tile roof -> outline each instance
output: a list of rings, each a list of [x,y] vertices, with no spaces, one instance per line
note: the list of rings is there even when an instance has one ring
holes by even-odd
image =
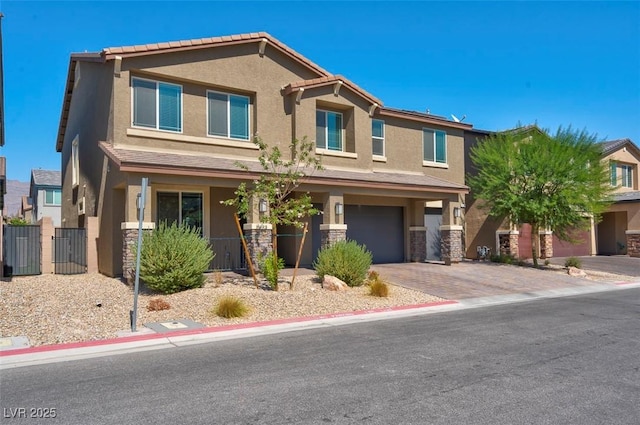
[[[380,106],[384,103],[383,102],[341,75],[330,75],[307,80],[304,80],[291,83],[285,86],[285,95],[295,92],[303,88],[305,89],[330,85],[340,82],[370,102],[375,103]]]
[[[633,191],[629,192],[622,192],[613,194],[613,198],[614,202],[631,202],[640,201],[640,191]]]
[[[625,145],[629,145],[633,147],[636,151],[640,152],[640,150],[628,137],[623,139],[619,139],[608,141],[601,142],[603,149],[603,154],[607,155],[625,146]]]
[[[237,160],[212,156],[194,155],[176,153],[145,151],[117,147],[105,142],[101,142],[99,147],[124,171],[131,171],[167,174],[217,176],[241,180],[255,178],[263,171],[259,161],[248,159],[240,161],[248,167],[248,172],[241,169],[236,165]],[[327,169],[320,171],[316,171],[306,179],[309,183],[338,186],[347,186],[404,189],[423,192],[427,191],[465,193],[469,192],[467,186],[434,177],[421,174],[407,174],[403,173],[370,171],[366,172]]]
[[[61,187],[62,183],[61,172],[52,170],[32,169],[32,184],[40,186],[57,186]]]

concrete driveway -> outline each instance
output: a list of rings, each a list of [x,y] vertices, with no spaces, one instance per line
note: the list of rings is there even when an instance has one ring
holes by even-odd
[[[578,257],[582,263],[582,268],[586,270],[594,270],[609,273],[613,273],[631,276],[640,277],[640,258],[634,258],[627,256],[616,255],[618,256],[584,256]],[[551,264],[564,266],[567,257],[560,257],[550,259]]]
[[[599,283],[588,279],[568,276],[564,271],[541,270],[530,267],[520,267],[488,262],[465,261],[448,267],[441,264],[427,263],[378,264],[371,267],[377,271],[383,279],[401,286],[421,291],[447,299],[454,300],[501,295],[517,294],[571,287],[589,286]]]

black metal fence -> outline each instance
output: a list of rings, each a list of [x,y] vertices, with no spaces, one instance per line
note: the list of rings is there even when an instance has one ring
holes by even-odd
[[[4,276],[10,277],[13,276],[36,275],[41,273],[41,237],[40,226],[36,225],[26,225],[22,226],[4,225],[3,244],[4,249],[3,252]]]
[[[79,274],[86,273],[87,269],[87,233],[85,228],[55,228],[55,233],[53,243],[53,250],[54,272],[57,274]]]
[[[210,265],[210,270],[230,271],[241,270],[247,270],[247,265],[246,258],[240,237],[234,237],[232,238],[210,238],[209,241],[211,248],[215,255]]]

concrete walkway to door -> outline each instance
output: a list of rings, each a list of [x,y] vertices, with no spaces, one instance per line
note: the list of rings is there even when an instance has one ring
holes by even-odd
[[[378,264],[371,267],[380,274],[382,279],[401,286],[421,291],[450,300],[456,300],[545,291],[571,287],[585,287],[600,283],[589,279],[569,276],[563,271],[545,270],[486,262],[465,261],[450,266],[434,263],[420,263]]]

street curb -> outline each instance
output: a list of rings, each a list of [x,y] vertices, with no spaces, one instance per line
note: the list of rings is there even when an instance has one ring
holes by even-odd
[[[258,329],[269,329],[272,334],[278,328],[285,330],[307,324],[313,326],[314,321],[316,326],[328,325],[331,321],[335,322],[341,319],[368,318],[382,318],[394,313],[421,313],[425,309],[458,304],[458,301],[446,300],[429,303],[391,307],[299,317],[221,326],[138,335],[129,335],[116,338],[40,346],[0,351],[0,361],[0,366],[6,366],[14,359],[18,360],[16,356],[26,356],[35,355],[43,360],[53,358],[54,352],[58,357],[86,353],[111,352],[131,349],[135,347],[146,347],[167,344],[172,346],[192,340],[214,339],[218,336],[229,339],[234,333],[239,336],[249,334]]]

